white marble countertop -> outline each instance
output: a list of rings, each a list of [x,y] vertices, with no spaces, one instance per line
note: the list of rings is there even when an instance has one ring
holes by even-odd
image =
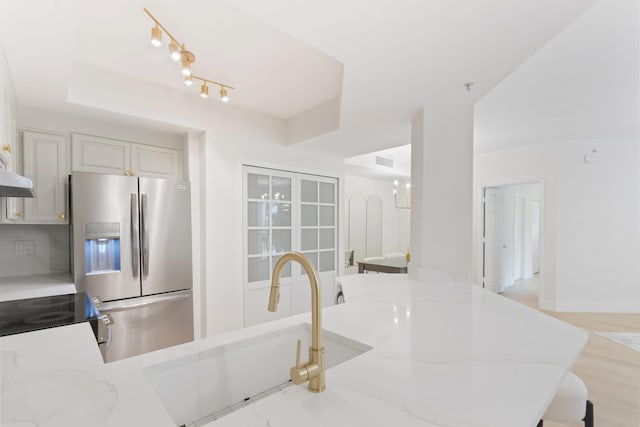
[[[467,283],[420,283],[401,275],[354,275],[340,279],[348,303],[323,309],[323,328],[371,346],[371,350],[330,369],[326,373],[327,391],[319,394],[309,393],[304,386],[291,386],[210,424],[217,426],[387,426],[534,427],[562,380],[586,344],[587,332]],[[89,326],[84,324],[0,338],[2,361],[1,426],[18,427],[36,424],[43,427],[62,426],[170,426],[174,424],[145,377],[143,369],[186,357],[197,359],[213,348],[311,320],[308,313],[108,364],[103,364]]]
[[[76,289],[69,273],[51,273],[51,274],[4,277],[0,277],[0,301],[5,301],[46,296],[76,293]]]

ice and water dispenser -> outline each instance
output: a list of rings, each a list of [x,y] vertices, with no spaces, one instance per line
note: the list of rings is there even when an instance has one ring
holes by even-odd
[[[87,275],[108,273],[120,271],[120,223],[85,223],[85,271]]]

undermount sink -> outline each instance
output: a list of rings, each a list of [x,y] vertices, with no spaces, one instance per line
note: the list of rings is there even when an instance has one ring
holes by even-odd
[[[200,353],[195,357],[186,357],[145,368],[145,375],[173,419],[177,426],[201,426],[276,392],[290,385],[289,370],[295,363],[295,353],[297,340],[302,340],[302,350],[309,347],[311,332],[311,326],[305,322],[287,328],[218,347]],[[328,369],[371,349],[371,347],[323,329],[322,334],[325,351],[325,365]],[[307,353],[303,350],[303,358]]]

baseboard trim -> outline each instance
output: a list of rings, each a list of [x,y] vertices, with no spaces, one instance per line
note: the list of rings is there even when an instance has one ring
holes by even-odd
[[[611,313],[640,313],[640,303],[636,303],[604,302],[559,302],[541,298],[539,301],[539,305],[541,309],[549,311],[558,312]]]

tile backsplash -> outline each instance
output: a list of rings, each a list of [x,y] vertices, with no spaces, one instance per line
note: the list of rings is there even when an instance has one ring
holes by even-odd
[[[69,225],[10,225],[0,225],[0,277],[21,276],[25,275],[44,274],[70,271],[69,252]]]

